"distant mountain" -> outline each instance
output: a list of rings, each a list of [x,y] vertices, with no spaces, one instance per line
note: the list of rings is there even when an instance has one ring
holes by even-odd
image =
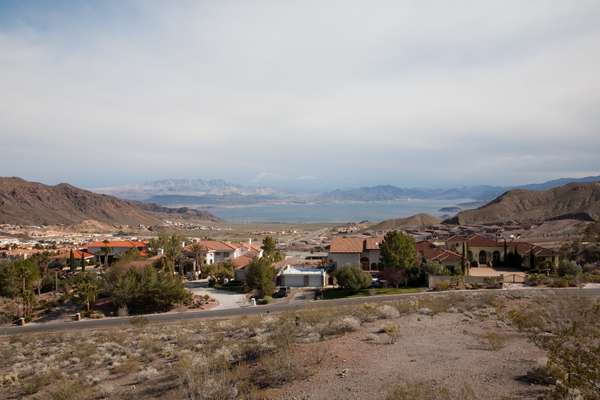
[[[393,185],[381,185],[377,186],[365,187],[347,189],[344,190],[340,189],[325,193],[319,196],[317,200],[324,201],[385,201],[398,200],[410,198],[417,199],[429,199],[452,200],[466,199],[479,200],[488,200],[495,197],[505,191],[506,189],[502,187],[490,186],[480,185],[482,186],[463,187],[448,189],[405,188],[401,188]]]
[[[565,185],[571,183],[583,183],[600,182],[600,176],[587,176],[589,177],[577,178],[563,178],[552,180],[546,182],[534,184],[530,184],[518,186],[518,188],[530,190],[546,190]]]
[[[0,178],[0,223],[27,225],[78,224],[90,220],[105,224],[124,225],[134,225],[141,224],[150,225],[161,224],[166,219],[188,219],[210,221],[218,221],[215,216],[207,212],[194,210],[186,208],[172,209],[153,204],[149,204],[132,201],[122,200],[111,196],[93,193],[64,183],[54,186],[50,186],[39,183],[31,182],[18,178]]]
[[[339,189],[327,192],[317,197],[317,201],[334,201],[338,202],[351,201],[386,201],[408,199],[406,198],[419,199],[456,200],[469,199],[479,202],[487,202],[512,189],[542,190],[546,190],[561,186],[570,183],[579,183],[600,182],[600,176],[591,176],[583,178],[564,178],[548,181],[543,183],[522,185],[513,187],[494,186],[488,185],[465,186],[447,189],[425,188],[403,188],[391,185],[383,185],[345,189]]]
[[[444,222],[454,224],[487,224],[509,222],[509,221],[528,222],[563,219],[575,219],[593,221],[600,221],[600,181],[591,183],[573,183],[544,191],[536,190],[515,189],[508,191],[489,203],[479,208],[460,212],[454,217]]]
[[[278,192],[270,188],[260,187],[245,186],[232,183],[219,179],[213,179],[209,180],[201,179],[163,179],[165,180],[150,181],[145,183],[92,189],[94,192],[112,195],[122,198],[127,199],[147,201],[155,196],[185,195],[190,196],[258,196],[276,195]]]
[[[421,213],[409,217],[403,218],[385,220],[379,223],[368,228],[370,230],[379,231],[399,229],[416,228],[420,228],[438,224],[441,223],[441,219],[425,213]]]

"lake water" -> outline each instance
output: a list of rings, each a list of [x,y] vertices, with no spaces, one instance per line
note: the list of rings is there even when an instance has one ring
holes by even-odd
[[[379,202],[329,203],[317,204],[290,204],[260,205],[229,207],[209,207],[208,211],[228,222],[241,223],[268,222],[304,223],[321,222],[357,222],[365,220],[374,221],[410,216],[421,212],[441,216],[439,208],[454,206],[459,203],[469,201],[469,199],[459,200],[432,200],[413,199],[409,200],[402,200]]]

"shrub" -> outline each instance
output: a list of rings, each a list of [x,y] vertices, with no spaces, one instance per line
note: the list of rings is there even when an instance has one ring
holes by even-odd
[[[125,270],[121,268],[112,267],[105,277],[106,283],[106,290],[111,297],[114,304],[119,308],[126,307],[130,313],[143,313],[170,310],[175,304],[188,303],[193,299],[191,293],[187,291],[182,281],[169,271],[162,271],[150,266],[142,269],[131,269]]]
[[[358,266],[350,266],[338,269],[335,273],[335,277],[339,285],[344,288],[354,291],[358,291],[362,289],[368,288],[371,284],[372,280],[371,276],[368,272],[364,271]]]
[[[566,276],[575,276],[582,272],[582,268],[574,261],[568,260],[561,260],[561,261],[558,268],[558,272],[559,276],[563,277]]]
[[[400,335],[400,330],[398,325],[396,324],[387,324],[383,329],[383,331],[388,337],[390,344],[395,344],[398,339]]]
[[[260,258],[250,263],[248,267],[246,267],[246,284],[248,288],[257,290],[259,293],[259,297],[271,296],[275,288],[274,280],[275,278],[275,269],[273,268],[272,263],[269,258]]]

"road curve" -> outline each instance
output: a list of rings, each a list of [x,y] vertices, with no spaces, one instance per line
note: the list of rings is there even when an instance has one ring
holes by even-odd
[[[451,295],[457,293],[468,293],[472,294],[491,293],[536,294],[551,294],[562,295],[573,294],[589,296],[600,296],[600,288],[583,289],[579,288],[528,288],[526,289],[492,289],[410,293],[393,295],[384,295],[346,298],[331,300],[308,301],[303,303],[279,304],[219,310],[193,311],[174,313],[150,314],[142,315],[151,323],[160,323],[192,320],[256,315],[281,312],[320,307],[345,306],[366,303],[379,303],[417,297]],[[5,327],[0,328],[0,335],[17,335],[23,333],[55,332],[69,330],[112,328],[130,324],[131,317],[111,317],[106,319],[74,321],[65,321]]]

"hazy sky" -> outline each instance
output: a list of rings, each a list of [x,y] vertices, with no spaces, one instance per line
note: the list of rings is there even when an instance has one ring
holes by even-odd
[[[250,1],[12,1],[0,0],[0,176],[14,175],[50,183],[65,181],[89,188],[172,177],[222,178],[240,183],[296,187],[341,187],[387,183],[406,186],[442,186],[483,183],[513,184],[600,173],[600,0],[475,1]]]

